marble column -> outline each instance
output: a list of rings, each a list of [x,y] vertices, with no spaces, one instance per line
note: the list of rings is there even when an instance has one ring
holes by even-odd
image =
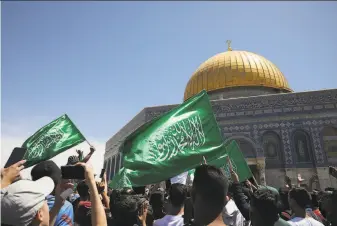
[[[259,179],[260,181],[259,180],[260,185],[266,185],[265,172],[265,158],[263,157],[258,157],[257,160],[257,167],[259,174]]]

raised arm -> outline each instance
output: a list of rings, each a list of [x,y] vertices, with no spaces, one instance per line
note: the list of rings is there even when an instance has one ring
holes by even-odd
[[[13,183],[15,181],[20,178],[20,173],[24,168],[24,164],[26,161],[27,160],[22,160],[6,168],[1,169],[1,189],[6,187]]]
[[[90,153],[82,160],[80,161],[86,163],[88,162],[95,151],[95,149],[92,145],[90,148]]]
[[[99,226],[107,226],[107,220],[104,208],[99,196],[94,176],[93,169],[89,166],[84,163],[79,163],[77,164],[82,165],[85,169],[85,174],[86,182],[89,188],[90,193],[91,209],[92,210],[91,215],[91,221],[92,225]]]
[[[239,181],[239,176],[235,172],[233,169],[231,162],[228,157],[227,161],[229,166],[229,169],[231,174],[231,178],[233,182],[232,186],[233,190],[233,198],[236,205],[243,216],[248,222],[250,220],[250,216],[249,211],[250,213],[250,204],[248,203],[242,190],[242,187]]]

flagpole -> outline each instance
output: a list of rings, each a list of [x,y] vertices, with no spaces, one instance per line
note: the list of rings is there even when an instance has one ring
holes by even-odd
[[[92,146],[86,138],[86,141],[90,147]]]
[[[259,185],[258,184],[256,179],[254,175],[252,175],[253,180],[256,186],[257,189]]]

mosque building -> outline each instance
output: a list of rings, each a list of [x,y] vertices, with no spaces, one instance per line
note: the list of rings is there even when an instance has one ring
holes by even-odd
[[[191,77],[187,84],[184,95],[184,101],[202,90],[207,91],[211,100],[213,110],[225,141],[236,140],[248,163],[255,177],[259,183],[279,187],[284,185],[285,176],[289,177],[296,184],[298,174],[308,182],[313,175],[318,175],[319,181],[313,184],[313,188],[337,187],[337,180],[329,175],[328,166],[337,166],[337,89],[311,91],[307,92],[293,92],[281,71],[271,62],[265,58],[252,52],[232,50],[228,40],[228,50],[210,58],[200,65]],[[105,159],[104,164],[110,180],[121,167],[122,160],[119,148],[125,138],[141,125],[179,105],[163,105],[165,106],[147,107],[141,111],[106,143]]]

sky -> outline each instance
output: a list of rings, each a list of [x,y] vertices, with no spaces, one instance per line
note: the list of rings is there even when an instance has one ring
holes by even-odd
[[[91,143],[95,144],[97,152],[91,162],[98,173],[102,166],[105,142],[145,107],[182,103],[185,87],[190,77],[200,64],[214,55],[227,49],[226,40],[232,40],[232,49],[250,51],[263,56],[278,66],[287,79],[292,89],[296,92],[335,88],[337,83],[336,67],[337,57],[337,2],[225,2],[128,2],[90,1],[80,2],[54,1],[46,2],[38,1],[32,2],[6,1],[1,3],[1,52],[1,166],[4,165],[13,148],[20,145],[39,128],[66,112]],[[55,161],[59,164],[65,164],[68,155],[75,154],[74,148],[56,157]],[[89,146],[83,143],[81,147],[87,154]]]

